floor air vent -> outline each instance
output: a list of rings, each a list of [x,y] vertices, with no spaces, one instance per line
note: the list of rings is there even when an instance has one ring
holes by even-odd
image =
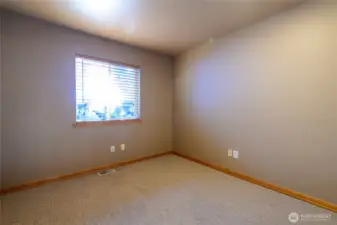
[[[99,177],[100,176],[105,176],[115,172],[117,171],[114,169],[106,169],[108,170],[104,170],[97,173]]]

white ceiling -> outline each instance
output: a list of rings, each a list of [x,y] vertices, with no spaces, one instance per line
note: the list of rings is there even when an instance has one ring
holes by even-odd
[[[173,55],[178,54],[190,48],[211,38],[228,33],[233,30],[252,23],[292,6],[302,0],[12,0],[8,0],[3,3],[7,8],[48,21],[83,31],[92,34],[168,54]]]

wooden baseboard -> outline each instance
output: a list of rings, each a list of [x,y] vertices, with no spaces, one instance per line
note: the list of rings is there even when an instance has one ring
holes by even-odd
[[[292,190],[280,187],[276,185],[265,182],[266,181],[259,180],[244,174],[229,170],[229,169],[214,165],[192,157],[176,152],[167,152],[140,158],[136,159],[107,165],[76,172],[56,177],[49,178],[42,180],[32,182],[9,188],[1,190],[0,194],[3,195],[10,193],[28,189],[50,183],[69,179],[74,178],[79,176],[94,173],[106,169],[118,167],[127,165],[150,159],[170,154],[174,154],[181,157],[186,159],[208,167],[227,174],[241,179],[261,186],[275,191],[306,202],[337,213],[337,205],[329,202],[300,193]]]
[[[52,183],[53,182],[65,180],[77,177],[83,175],[89,174],[101,171],[102,170],[118,167],[127,165],[154,158],[174,153],[172,152],[164,152],[166,153],[162,153],[144,157],[132,160],[121,162],[111,164],[93,168],[69,174],[63,175],[56,177],[47,178],[42,180],[31,182],[17,186],[11,187],[0,191],[0,195],[4,195],[10,193],[28,189],[46,184]]]
[[[321,199],[316,198],[285,188],[280,187],[276,185],[265,182],[266,181],[259,180],[244,174],[232,171],[227,168],[225,168],[205,162],[201,160],[176,152],[174,152],[174,154],[181,157],[216,170],[241,179],[258,185],[272,190],[289,196],[309,203],[320,207],[329,210],[333,212],[337,212],[337,205],[323,200]]]

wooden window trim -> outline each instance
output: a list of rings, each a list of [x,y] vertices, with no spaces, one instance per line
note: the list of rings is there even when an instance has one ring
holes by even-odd
[[[82,127],[99,126],[115,125],[118,124],[133,124],[142,123],[142,120],[140,119],[126,119],[124,120],[115,120],[97,121],[90,121],[76,122],[71,125],[74,127]]]

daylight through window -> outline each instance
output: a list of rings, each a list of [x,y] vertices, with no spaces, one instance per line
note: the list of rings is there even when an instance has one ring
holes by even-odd
[[[80,56],[77,56],[75,60],[76,66],[76,122],[93,121],[125,120],[136,119],[140,119],[140,68],[136,66],[132,66],[93,59]]]

